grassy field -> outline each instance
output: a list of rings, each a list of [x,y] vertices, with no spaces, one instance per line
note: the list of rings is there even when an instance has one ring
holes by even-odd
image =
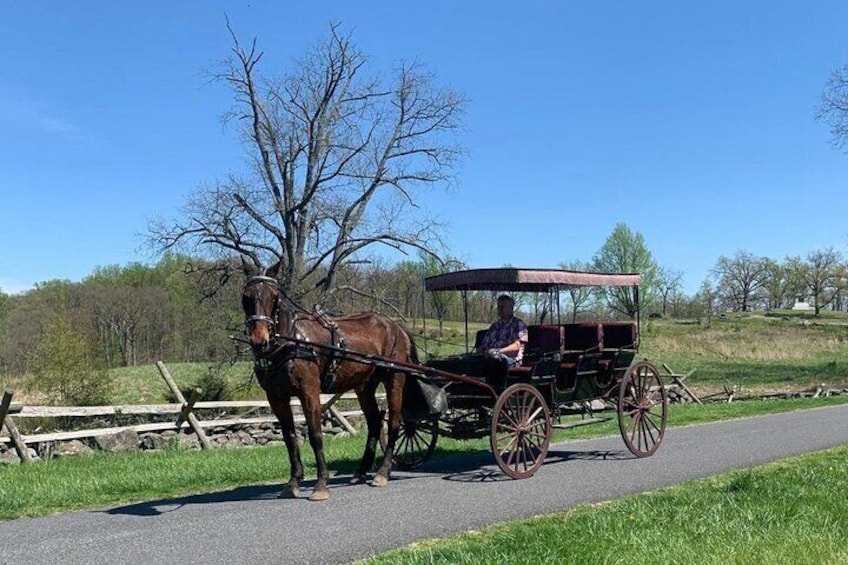
[[[668,321],[647,321],[643,328],[642,355],[659,363],[666,363],[679,373],[697,369],[688,384],[702,390],[710,390],[723,386],[734,386],[741,390],[798,390],[824,384],[834,386],[848,384],[848,316],[837,312],[817,319],[805,314],[783,312],[767,316],[761,314],[735,315],[713,319],[710,325],[684,324]]]

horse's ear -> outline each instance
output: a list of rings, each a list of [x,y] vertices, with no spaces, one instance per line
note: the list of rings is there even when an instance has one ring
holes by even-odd
[[[280,270],[281,262],[277,261],[275,264],[269,267],[265,271],[265,276],[276,278]]]
[[[246,276],[253,276],[256,272],[256,268],[248,262],[244,255],[240,256],[243,271]]]

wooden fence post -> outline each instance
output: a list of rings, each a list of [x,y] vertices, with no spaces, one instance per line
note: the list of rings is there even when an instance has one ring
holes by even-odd
[[[685,375],[676,374],[668,365],[664,363],[663,366],[669,373],[674,383],[681,387],[684,392],[693,400],[701,405],[702,403],[701,399],[697,396],[685,385],[683,381],[694,373],[698,369],[694,369]]]
[[[180,417],[177,422],[178,428],[181,424],[183,419],[187,421],[194,431],[198,438],[203,449],[209,449],[211,445],[202,428],[199,422],[192,411],[193,403],[189,405],[174,381],[165,365],[162,361],[157,361],[156,365],[161,375],[179,403],[183,405]],[[192,394],[193,399],[196,394]]]
[[[343,393],[336,394],[329,400],[321,406],[322,413],[328,411],[339,423],[346,431],[352,435],[356,435],[356,430],[339,410],[334,405],[337,400],[342,397]]]
[[[28,450],[14,422],[9,414],[14,391],[6,390],[0,403],[0,433],[4,424],[8,430],[16,451],[22,463],[27,463],[31,461]]]

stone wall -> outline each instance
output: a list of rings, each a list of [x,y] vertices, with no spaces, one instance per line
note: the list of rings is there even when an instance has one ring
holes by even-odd
[[[90,438],[61,441],[49,441],[29,446],[29,454],[33,461],[89,454],[97,450],[109,452],[150,451],[165,449],[200,449],[199,440],[192,430],[188,429],[138,433],[131,428],[117,433]],[[209,442],[215,448],[226,448],[275,444],[283,446],[282,433],[278,423],[238,424],[230,426],[216,426],[204,429]],[[20,459],[12,446],[0,443],[0,465],[20,463]],[[344,429],[327,420],[323,426],[324,434],[339,436],[349,435]],[[305,435],[305,425],[301,423],[298,427],[298,434],[300,441]],[[361,424],[358,418],[348,418],[357,429]]]

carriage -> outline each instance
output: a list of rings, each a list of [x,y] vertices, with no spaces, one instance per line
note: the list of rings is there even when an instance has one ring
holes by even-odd
[[[610,420],[616,412],[620,431],[626,447],[638,458],[652,455],[662,442],[667,422],[667,394],[658,370],[650,361],[637,359],[640,331],[638,308],[639,274],[607,274],[545,269],[502,268],[462,270],[425,278],[425,290],[431,292],[460,291],[465,308],[466,350],[471,350],[468,326],[468,292],[477,291],[544,293],[552,319],[555,313],[557,323],[529,325],[523,363],[509,368],[504,361],[484,356],[462,355],[430,360],[421,368],[408,368],[403,402],[401,431],[394,452],[394,465],[405,470],[418,467],[431,457],[439,436],[460,439],[489,437],[494,458],[500,470],[515,480],[532,476],[544,462],[554,429],[563,429]],[[564,288],[585,286],[614,287],[630,293],[637,313],[632,321],[560,323],[559,294]],[[480,344],[486,329],[475,332],[475,347]]]
[[[432,292],[459,291],[465,299],[466,351],[470,344],[467,311],[469,291],[541,292],[549,301],[549,312],[557,312],[557,323],[530,325],[522,365],[509,367],[504,360],[486,356],[463,355],[418,362],[416,346],[408,331],[392,319],[375,312],[332,318],[316,310],[306,310],[285,294],[277,279],[280,263],[264,269],[244,263],[246,281],[242,297],[248,342],[255,356],[254,370],[281,425],[291,465],[291,477],[282,495],[297,497],[304,474],[290,403],[292,395],[300,398],[319,475],[310,500],[327,500],[329,474],[323,453],[320,394],[355,390],[369,430],[363,458],[352,482],[364,482],[373,465],[378,440],[385,453],[371,485],[385,486],[393,466],[405,469],[417,468],[432,456],[439,436],[461,439],[489,437],[496,464],[508,476],[518,479],[532,476],[545,460],[553,430],[611,419],[603,412],[617,412],[620,433],[628,449],[639,458],[652,455],[662,442],[667,422],[668,398],[658,371],[650,361],[637,359],[640,325],[638,303],[640,278],[639,274],[608,274],[546,269],[472,269],[426,277],[425,290]],[[633,306],[635,321],[560,324],[559,294],[564,288],[609,286],[625,294]],[[386,390],[385,434],[380,432],[382,416],[374,393],[381,383]]]

